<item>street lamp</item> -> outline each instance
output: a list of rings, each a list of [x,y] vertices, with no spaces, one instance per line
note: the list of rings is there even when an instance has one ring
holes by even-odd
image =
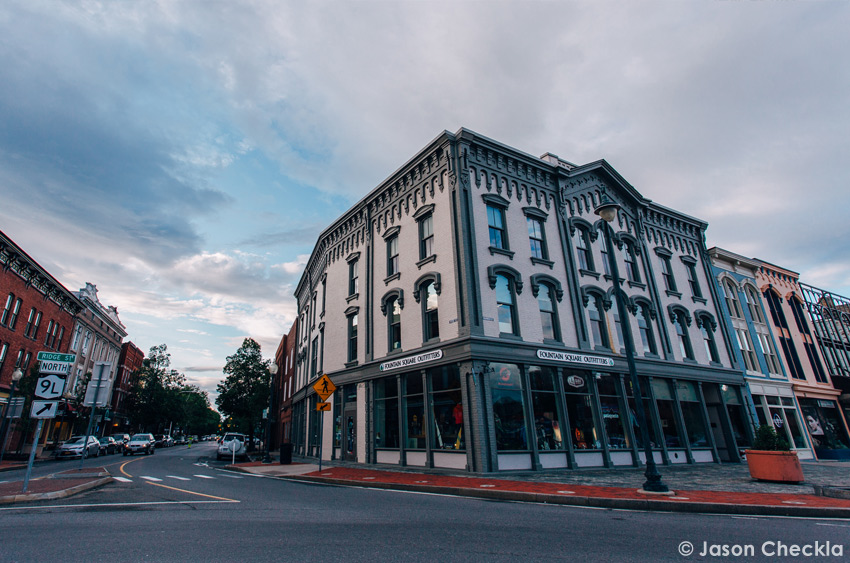
[[[12,407],[15,390],[17,383],[23,378],[23,373],[20,368],[16,368],[12,374],[12,382],[8,401],[3,414],[2,425],[2,432],[0,432],[0,463],[2,461],[5,451],[8,428],[10,424],[8,416]]]
[[[265,448],[264,456],[261,463],[273,463],[270,454],[271,430],[272,412],[274,405],[274,378],[279,369],[276,363],[272,362],[269,367],[269,371],[271,375],[270,381],[269,398],[269,406],[266,419]]]
[[[634,398],[637,418],[640,428],[646,459],[646,470],[645,475],[647,479],[642,490],[654,493],[668,493],[669,489],[663,482],[655,462],[651,445],[648,426],[634,358],[634,344],[630,328],[626,321],[626,315],[625,299],[621,289],[617,264],[613,250],[613,231],[611,224],[615,219],[620,206],[609,198],[607,194],[603,191],[599,205],[594,209],[594,213],[604,220],[605,230],[606,247],[618,312],[623,323],[623,334],[624,344]]]

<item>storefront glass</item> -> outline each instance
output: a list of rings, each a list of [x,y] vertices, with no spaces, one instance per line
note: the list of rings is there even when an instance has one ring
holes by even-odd
[[[710,446],[707,436],[707,430],[698,393],[695,384],[689,381],[677,381],[677,392],[684,421],[688,439],[691,446],[697,448]]]
[[[736,444],[740,448],[749,447],[751,444],[746,430],[747,420],[742,402],[740,397],[738,388],[726,385],[721,385],[721,389],[729,417],[732,431]]]
[[[425,422],[424,397],[422,391],[422,376],[418,371],[404,375],[406,385],[404,401],[406,446],[409,449],[425,449],[426,445],[425,440],[426,427]]]
[[[428,375],[430,379],[432,392],[431,398],[432,412],[435,427],[431,447],[435,449],[450,450],[460,450],[465,449],[463,433],[463,412],[460,374],[456,365],[451,365],[428,370]]]
[[[842,421],[835,401],[819,399],[804,399],[799,399],[800,406],[816,450],[842,450],[850,448],[846,430]]]
[[[661,379],[653,379],[652,384],[652,389],[655,395],[657,408],[658,408],[659,420],[664,437],[665,443],[668,448],[677,448],[684,447],[682,442],[680,428],[677,420],[674,401],[669,382]]]
[[[649,431],[650,441],[651,448],[660,448],[661,441],[658,435],[656,425],[652,423],[653,417],[653,411],[646,379],[640,378],[641,393],[643,398],[644,413]],[[638,419],[636,415],[635,402],[632,391],[631,379],[625,380],[625,386],[628,399],[629,408],[631,412],[630,418],[633,426],[633,432],[638,448],[644,448],[642,435]]]
[[[553,450],[562,450],[566,447],[562,434],[562,417],[558,407],[556,392],[555,381],[557,374],[554,368],[543,366],[529,366],[529,378],[532,395],[532,407],[535,424],[535,434],[538,450],[542,451]]]
[[[609,449],[625,449],[631,447],[630,440],[626,434],[623,419],[626,415],[621,409],[621,397],[618,376],[605,373],[595,373],[601,408],[601,412]]]
[[[590,376],[586,371],[577,373],[564,373],[565,399],[568,417],[571,425],[571,438],[574,449],[580,450],[589,449],[602,449],[601,439],[598,433],[592,406],[592,400],[586,378]]]
[[[489,379],[494,418],[497,451],[523,450],[527,450],[528,446],[522,385],[519,367],[514,364],[491,363]]]
[[[375,401],[375,447],[385,449],[398,449],[400,444],[399,435],[398,402],[398,388],[396,376],[376,380],[374,389]]]

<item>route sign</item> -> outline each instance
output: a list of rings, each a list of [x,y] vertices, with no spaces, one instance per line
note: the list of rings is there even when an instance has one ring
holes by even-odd
[[[47,419],[54,418],[56,415],[58,405],[58,401],[33,400],[30,417],[36,419]]]
[[[54,374],[43,374],[38,379],[34,393],[37,398],[44,399],[55,399],[61,397],[64,391],[66,381],[65,378]]]
[[[76,360],[76,354],[68,354],[49,352],[43,351],[37,353],[37,361],[52,361],[72,363]]]
[[[331,403],[323,402],[317,402],[316,405],[316,411],[331,411]]]
[[[62,362],[50,360],[43,360],[39,362],[39,372],[42,374],[50,374],[67,375],[70,371],[72,363],[68,362]]]
[[[319,397],[324,401],[336,390],[336,386],[332,382],[329,377],[325,373],[313,386],[313,388]]]

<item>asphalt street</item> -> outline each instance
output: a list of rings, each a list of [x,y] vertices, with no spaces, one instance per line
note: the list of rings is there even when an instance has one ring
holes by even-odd
[[[727,559],[709,553],[741,549],[747,561],[813,560],[846,560],[850,549],[850,521],[783,518],[761,518],[637,512],[495,501],[414,493],[298,483],[227,471],[224,462],[215,461],[215,443],[159,449],[154,456],[123,457],[118,455],[86,460],[84,466],[105,466],[118,482],[67,499],[0,508],[0,561],[70,560],[79,561],[512,561],[588,560],[593,561],[674,561]],[[783,546],[832,550],[824,557],[781,557]],[[35,477],[78,466],[80,461],[62,461],[36,467]],[[0,480],[17,478],[16,472],[0,473]]]

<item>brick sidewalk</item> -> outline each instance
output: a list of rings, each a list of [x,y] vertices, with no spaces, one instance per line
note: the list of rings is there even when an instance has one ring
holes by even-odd
[[[28,484],[27,493],[22,493],[23,480],[17,480],[0,483],[0,504],[5,504],[61,498],[111,482],[112,479],[104,468],[86,468],[69,470],[46,477],[31,479]]]

